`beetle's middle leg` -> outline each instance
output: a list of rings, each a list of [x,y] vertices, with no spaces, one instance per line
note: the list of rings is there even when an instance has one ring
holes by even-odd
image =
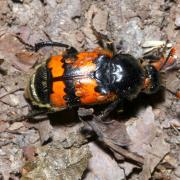
[[[112,121],[106,121],[111,112],[116,109],[118,105],[122,103],[122,100],[119,100],[119,99],[115,101],[108,105],[104,110],[104,111],[101,112],[100,115],[97,116],[93,114],[95,112],[91,110],[93,109],[88,109],[80,108],[78,111],[78,115],[81,121],[83,117],[92,116],[94,120],[102,123],[109,123]]]
[[[106,50],[108,50],[114,54],[115,54],[116,50],[114,43],[110,39],[107,35],[102,34],[102,33],[97,31],[93,24],[93,20],[95,16],[95,14],[93,14],[91,21],[91,28],[93,32],[93,33],[96,37],[98,41],[98,43],[100,46],[101,47]]]
[[[123,101],[121,100],[119,100],[119,99],[115,101],[108,105],[106,109],[105,107],[105,110],[101,112],[102,113],[98,116],[97,117],[98,120],[102,122],[104,122],[108,117],[112,111],[116,109],[118,105]]]

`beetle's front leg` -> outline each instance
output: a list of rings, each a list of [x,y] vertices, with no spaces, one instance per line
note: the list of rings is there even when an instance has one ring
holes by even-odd
[[[176,61],[176,57],[175,54],[176,50],[173,46],[172,48],[172,44],[168,43],[167,43],[164,41],[148,41],[143,44],[143,48],[145,48],[145,49],[143,58],[145,62],[145,60],[149,60],[151,65],[155,67],[158,71],[160,71],[165,67],[172,67],[173,63],[174,65]]]
[[[170,43],[165,42],[167,41],[147,41],[143,43],[142,46],[144,49],[144,53],[143,57],[146,61],[146,59],[150,60],[150,62],[157,61],[161,58],[167,56],[168,50],[172,48],[172,44]]]

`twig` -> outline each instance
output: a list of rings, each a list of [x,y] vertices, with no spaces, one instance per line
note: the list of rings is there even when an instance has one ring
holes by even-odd
[[[91,127],[97,135],[99,140],[104,143],[113,151],[117,153],[118,153],[123,156],[127,159],[132,160],[136,162],[141,165],[145,164],[144,163],[144,158],[134,153],[130,152],[130,151],[125,149],[120,146],[115,144],[112,140],[110,140],[104,136],[104,135],[101,129],[99,128],[98,127],[95,122],[94,123],[95,119],[95,116],[93,120],[93,121],[83,121],[83,122]]]
[[[112,141],[105,138],[103,139],[105,140],[103,140],[105,144],[109,146],[110,148],[111,149],[116,152],[123,156],[127,159],[132,160],[142,165],[144,164],[144,161],[143,157],[140,156],[125,149],[119,146],[114,144],[113,142],[112,144]]]
[[[12,94],[18,91],[23,91],[25,89],[23,88],[17,88],[19,89],[14,89],[8,92],[1,95],[0,98],[1,99],[8,95]]]

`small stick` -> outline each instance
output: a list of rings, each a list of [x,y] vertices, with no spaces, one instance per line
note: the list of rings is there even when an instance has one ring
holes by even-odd
[[[141,165],[145,164],[144,163],[144,161],[143,157],[140,156],[125,149],[115,144],[114,144],[112,140],[110,140],[104,136],[103,132],[98,128],[94,122],[95,120],[96,122],[96,117],[94,117],[93,121],[88,121],[90,122],[84,121],[83,122],[91,127],[97,135],[99,140],[102,142],[104,142],[111,150],[112,148],[112,151],[116,152],[123,156],[127,159],[132,160],[136,162]]]
[[[119,146],[114,144],[113,142],[112,144],[112,141],[105,138],[104,140],[103,138],[104,143],[110,147],[110,149],[111,149],[116,152],[123,156],[127,159],[132,160],[140,164],[141,165],[145,164],[144,163],[144,158],[140,156],[125,149]]]
[[[1,99],[8,95],[12,94],[18,91],[23,91],[25,89],[23,88],[16,88],[18,89],[14,89],[8,92],[1,95],[0,98]]]

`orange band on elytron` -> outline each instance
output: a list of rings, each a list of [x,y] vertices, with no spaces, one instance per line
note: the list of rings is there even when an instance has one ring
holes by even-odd
[[[57,77],[62,76],[64,73],[63,63],[62,61],[63,57],[61,56],[52,56],[49,62],[48,61],[48,65],[47,65],[49,69],[51,69],[53,79],[55,77]]]
[[[50,94],[50,101],[52,105],[52,106],[59,107],[66,107],[66,100],[65,102],[64,97],[66,94],[64,90],[65,89],[65,85],[63,81],[55,81],[57,82],[53,82],[52,86],[52,90],[53,92],[54,93]]]
[[[75,92],[76,96],[80,97],[80,102],[83,104],[96,104],[104,102],[112,101],[113,100],[117,97],[113,94],[103,95],[98,92],[96,92],[95,88],[97,87],[97,83],[95,79],[87,78],[83,78],[85,79],[78,80],[75,84]]]

